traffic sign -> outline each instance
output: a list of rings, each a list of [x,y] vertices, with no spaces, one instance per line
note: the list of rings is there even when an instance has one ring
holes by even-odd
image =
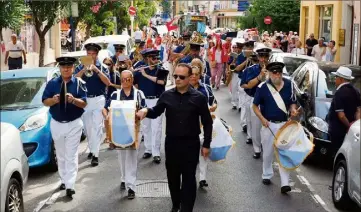
[[[130,6],[128,10],[129,15],[131,16],[135,16],[136,12],[136,8],[134,6]]]
[[[266,16],[264,19],[264,23],[267,25],[271,24],[272,22],[272,18],[270,16]]]

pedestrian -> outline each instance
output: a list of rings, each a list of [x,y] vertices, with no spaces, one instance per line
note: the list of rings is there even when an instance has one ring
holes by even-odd
[[[22,69],[22,65],[27,63],[26,57],[26,53],[23,44],[19,41],[17,41],[17,36],[16,34],[12,34],[11,37],[11,42],[9,42],[6,49],[5,58],[5,65],[9,64],[8,65],[8,69],[11,70],[18,69]],[[24,56],[24,60],[23,58]]]
[[[283,68],[285,65],[280,62],[274,62],[267,65],[266,69],[268,70],[269,79],[266,82],[262,83],[256,92],[253,102],[253,110],[262,123],[261,136],[263,152],[263,168],[262,181],[264,185],[269,185],[274,174],[272,166],[274,155],[274,135],[277,135],[278,130],[285,124],[288,119],[288,113],[290,113],[291,117],[297,117],[299,112],[296,107],[297,101],[291,81],[282,77]],[[289,176],[290,172],[279,165],[279,171],[281,179],[281,192],[284,193],[291,191],[291,187],[289,185]],[[262,74],[261,74],[256,78],[262,78]]]
[[[308,56],[312,56],[312,51],[314,46],[318,44],[318,42],[314,37],[314,33],[311,33],[309,37],[306,41],[305,49],[307,50],[307,54]]]
[[[115,56],[114,54],[111,58],[113,62],[113,64],[116,64],[117,62],[117,60],[120,55],[124,55],[124,53],[125,45],[123,44],[113,44],[115,51]]]
[[[207,85],[210,85],[210,78],[207,74],[203,73],[205,72],[204,64],[202,60],[198,58],[194,58],[191,62],[191,64],[190,64],[192,67],[195,66],[199,68],[199,70],[201,70],[200,82]]]
[[[110,58],[106,58],[103,60],[103,64],[107,66],[109,71],[110,83],[111,84],[107,87],[106,104],[110,101],[110,96],[116,89],[120,89],[121,88],[120,83],[120,73],[116,70],[115,69],[113,62],[114,61]],[[110,130],[108,120],[104,119],[104,125],[106,134],[106,138],[105,142],[108,143],[109,143],[109,148],[113,150],[114,146],[111,142],[110,139]],[[103,111],[103,116],[106,117],[106,116]]]
[[[102,127],[103,125],[103,119],[102,110],[105,104],[106,88],[108,86],[111,84],[109,77],[109,73],[108,69],[103,66],[98,59],[98,54],[101,48],[98,44],[93,43],[89,43],[85,45],[87,55],[92,57],[92,64],[89,66],[85,66],[81,64],[76,68],[74,73],[75,77],[79,77],[85,81],[88,92],[87,93],[87,106],[83,115],[83,119],[85,131],[88,139],[88,146],[90,151],[88,155],[88,159],[91,159],[91,166],[98,166],[99,162],[99,154],[100,144],[102,143],[103,131]]]
[[[299,39],[297,42],[296,40],[296,47],[292,49],[291,53],[293,54],[300,55],[305,55],[306,53],[305,49],[303,48],[302,47],[302,43]]]
[[[166,164],[168,183],[169,188],[173,205],[172,210],[174,212],[181,210],[183,212],[192,212],[196,197],[196,170],[199,159],[200,143],[199,136],[200,132],[200,119],[203,126],[204,134],[204,140],[202,150],[202,155],[207,158],[209,155],[209,150],[212,137],[212,118],[208,106],[207,100],[205,96],[191,87],[189,81],[192,74],[192,69],[189,65],[181,63],[177,65],[173,76],[176,80],[176,87],[164,92],[156,104],[153,108],[146,108],[139,111],[137,115],[140,119],[146,118],[156,118],[166,111],[166,135],[165,144]]]
[[[78,148],[82,132],[83,124],[81,117],[87,104],[85,82],[73,76],[74,64],[77,58],[69,57],[60,57],[56,59],[59,65],[61,76],[53,79],[47,83],[42,97],[42,101],[45,106],[50,107],[49,111],[51,115],[50,128],[52,138],[54,142],[57,158],[58,170],[61,180],[60,190],[66,190],[66,196],[71,197],[75,192],[74,188],[78,170]]]
[[[335,46],[335,41],[333,40],[331,40],[328,44],[326,48],[326,61],[329,62],[334,62],[335,56],[337,52],[337,48]]]
[[[122,150],[117,150],[118,154],[118,160],[120,165],[121,175],[121,181],[120,190],[128,190],[128,199],[135,199],[136,184],[135,186],[137,170],[137,161],[138,149],[120,149]],[[134,77],[132,72],[128,70],[124,70],[121,74],[122,89],[112,92],[110,101],[108,101],[103,110],[107,120],[109,120],[109,114],[108,116],[109,109],[112,100],[116,100],[118,99],[122,101],[136,101],[139,106],[138,109],[146,107],[144,93],[133,86]]]
[[[360,92],[350,83],[353,78],[351,69],[346,67],[340,66],[336,72],[330,73],[335,76],[335,81],[336,91],[332,100],[330,108],[326,119],[328,123],[328,132],[330,136],[332,151],[333,157],[342,145],[343,141],[348,129],[355,120],[360,119],[360,111],[361,103]]]
[[[192,66],[192,74],[190,78],[190,85],[195,89],[202,93],[203,95],[207,97],[208,106],[211,113],[215,112],[217,108],[217,102],[210,86],[206,84],[202,83],[200,79],[203,74],[202,68],[201,70],[198,66]],[[208,158],[203,157],[201,153],[203,152],[200,152],[199,163],[199,186],[200,188],[207,187],[208,187],[208,184],[206,180],[207,171],[208,163]],[[201,143],[201,147],[203,144],[203,134],[202,132],[200,138]],[[197,58],[192,61],[197,60],[201,61]]]
[[[217,46],[213,47],[212,58],[212,62],[211,60],[212,66],[211,82],[213,89],[215,86],[217,90],[219,89],[221,80],[223,73],[224,67],[224,63],[226,63],[228,59],[226,58],[229,58],[225,55],[228,54],[226,50],[222,47],[222,42],[219,38],[216,42],[216,45]]]
[[[159,98],[165,90],[167,75],[168,75],[167,71],[164,71],[161,67],[157,65],[159,62],[159,51],[152,49],[147,49],[141,52],[144,59],[144,61],[139,63],[135,68],[143,66],[150,66],[134,73],[134,83],[140,90],[144,92],[146,104],[150,107],[155,106]],[[153,119],[146,118],[143,122],[143,127],[144,139],[145,151],[142,159],[147,159],[153,156],[153,163],[160,164],[161,160],[160,153],[162,134],[162,116],[157,117],[159,118]]]
[[[324,57],[326,53],[326,48],[324,44],[324,40],[323,38],[319,38],[318,40],[318,44],[314,45],[312,49],[311,55],[317,59],[319,61],[325,61],[325,57]]]
[[[250,109],[250,113],[248,113],[248,120],[250,120],[247,125],[250,128],[248,129],[251,133],[251,139],[247,140],[247,144],[253,143],[254,153],[253,158],[258,159],[260,158],[262,149],[261,146],[261,136],[260,132],[262,124],[261,124],[260,120],[254,112],[253,105],[254,97],[260,83],[265,80],[267,71],[266,66],[268,65],[269,57],[271,49],[266,47],[267,48],[261,48],[256,50],[258,56],[259,64],[254,65],[247,69],[246,72],[242,78],[242,86],[247,94],[251,99],[249,107]]]

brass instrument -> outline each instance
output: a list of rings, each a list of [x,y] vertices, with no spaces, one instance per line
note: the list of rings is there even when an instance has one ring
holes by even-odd
[[[88,77],[92,77],[93,75],[93,71],[89,68],[91,67],[86,67],[86,69],[84,73],[85,76]]]
[[[200,33],[197,33],[195,37],[194,38],[193,37],[191,41],[187,43],[184,49],[182,50],[181,54],[186,55],[187,57],[190,52],[190,43],[194,43],[203,44],[203,38]],[[175,59],[174,62],[175,65],[173,66],[176,66],[181,58],[179,57]]]
[[[234,58],[233,59],[233,60],[229,67],[230,69],[231,70],[227,71],[226,76],[226,80],[225,84],[228,86],[229,85],[231,81],[233,76],[232,77],[232,72],[233,74],[236,67],[236,63],[235,65],[237,58],[240,54],[238,54],[234,52],[233,52],[228,55]]]
[[[134,51],[132,63],[134,64],[134,62],[138,61],[142,61],[143,59],[143,57],[138,49],[138,48]]]
[[[84,73],[85,76],[87,77],[91,77],[93,76],[93,72],[90,68],[91,65],[95,63],[94,62],[91,56],[83,56],[85,57],[81,57],[80,60],[81,64],[85,67],[86,67],[86,69]]]

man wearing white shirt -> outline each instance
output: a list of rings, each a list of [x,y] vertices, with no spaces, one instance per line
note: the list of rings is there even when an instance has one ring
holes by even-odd
[[[296,40],[296,47],[292,49],[291,53],[293,54],[300,55],[305,55],[306,53],[304,48],[302,48],[302,42],[298,40],[297,42]]]
[[[12,41],[8,43],[5,57],[5,65],[8,64],[9,70],[17,69],[21,69],[22,68],[23,60],[22,56],[24,56],[24,64],[26,64],[26,55],[25,50],[23,44],[19,41],[17,41],[17,36],[16,34],[12,34],[11,39]]]
[[[141,41],[143,36],[143,32],[138,28],[140,27],[137,27],[135,32],[134,33],[134,38],[136,42],[137,40]]]
[[[318,61],[322,61],[322,59],[326,52],[326,48],[323,43],[324,43],[324,39],[323,38],[319,38],[318,43],[317,45],[313,46],[312,52],[311,55],[315,57]]]

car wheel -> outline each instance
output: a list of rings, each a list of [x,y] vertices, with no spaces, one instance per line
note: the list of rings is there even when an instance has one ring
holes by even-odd
[[[55,148],[54,141],[52,141],[50,156],[50,160],[48,165],[48,169],[49,171],[54,172],[58,171],[57,158]]]
[[[18,180],[14,178],[11,178],[9,184],[7,192],[5,207],[5,212],[23,212],[24,210],[23,198],[22,193],[22,188]]]
[[[350,209],[353,204],[353,203],[349,196],[348,192],[347,171],[347,167],[346,162],[345,160],[341,160],[339,161],[338,161],[335,167],[334,172],[332,184],[332,196],[333,202],[336,208],[338,209],[345,210]]]

